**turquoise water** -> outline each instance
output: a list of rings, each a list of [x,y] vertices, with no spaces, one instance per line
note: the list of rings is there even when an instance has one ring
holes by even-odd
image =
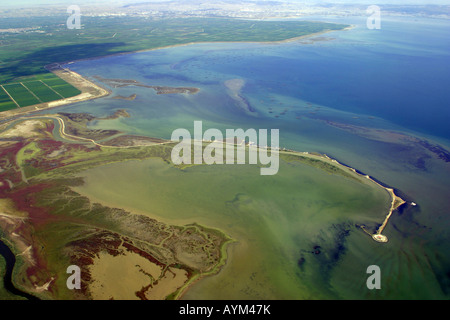
[[[325,153],[400,190],[407,199],[419,204],[415,207],[408,206],[401,214],[395,214],[386,228],[390,241],[384,246],[374,245],[374,264],[380,263],[386,283],[390,283],[389,289],[368,296],[375,298],[447,298],[450,294],[449,215],[450,164],[413,145],[376,141],[327,125],[326,121],[393,130],[427,139],[448,149],[450,145],[449,109],[450,95],[450,21],[405,18],[383,19],[381,30],[367,30],[364,18],[321,19],[355,25],[352,30],[329,33],[318,37],[332,38],[325,41],[309,42],[305,40],[281,44],[199,44],[77,62],[70,65],[71,69],[87,77],[99,75],[105,78],[133,79],[148,85],[191,86],[201,88],[197,95],[158,95],[149,88],[129,87],[112,89],[114,95],[128,96],[137,93],[135,101],[116,100],[105,98],[60,108],[63,112],[89,112],[98,116],[105,116],[118,109],[127,109],[132,117],[92,123],[92,127],[119,129],[129,133],[168,138],[176,128],[193,129],[193,120],[203,120],[204,128],[280,128],[280,146],[289,148]],[[241,94],[257,112],[249,113],[232,97],[224,82],[231,79],[242,79],[246,81]],[[349,242],[344,264],[367,254],[360,241]],[[342,274],[334,278],[334,284],[346,297],[355,298],[349,280],[350,275]],[[196,297],[194,289],[190,297]]]

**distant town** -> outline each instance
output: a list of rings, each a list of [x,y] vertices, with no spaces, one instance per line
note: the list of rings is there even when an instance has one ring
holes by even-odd
[[[238,1],[232,0],[228,1],[212,0],[189,0],[157,2],[140,2],[136,0],[136,3],[124,5],[112,4],[80,5],[83,16],[99,17],[106,16],[136,16],[154,18],[195,17],[220,17],[254,19],[295,18],[307,16],[322,15],[345,16],[366,15],[367,4],[312,4],[287,1]],[[396,16],[415,16],[450,19],[450,5],[380,5],[385,15]],[[42,16],[66,14],[67,6],[60,5],[48,6],[35,6],[27,8],[7,8],[0,5],[0,13],[2,17]]]

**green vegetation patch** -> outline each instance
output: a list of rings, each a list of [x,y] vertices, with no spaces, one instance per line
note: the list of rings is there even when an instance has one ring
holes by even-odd
[[[16,83],[12,84],[4,85],[3,87],[11,96],[18,104],[21,107],[25,107],[27,106],[41,103],[30,91],[21,84],[19,83]]]
[[[43,102],[48,102],[60,99],[64,98],[63,97],[63,96],[59,94],[54,90],[50,87],[38,79],[37,81],[32,81],[24,83],[22,84],[25,86],[32,92]]]
[[[0,112],[3,111],[5,111],[17,108],[17,106],[10,98],[5,91],[1,88],[0,89]]]
[[[58,77],[52,73],[21,77],[17,78],[17,82],[2,85],[4,89],[0,90],[0,112],[16,108],[17,106],[10,98],[7,93],[18,103],[20,107],[25,107],[36,104],[49,102],[65,98],[69,98],[80,94],[82,92],[70,84]]]
[[[67,83],[64,85],[56,85],[52,86],[52,89],[56,91],[58,93],[65,98],[69,98],[80,94],[82,92],[69,84]]]

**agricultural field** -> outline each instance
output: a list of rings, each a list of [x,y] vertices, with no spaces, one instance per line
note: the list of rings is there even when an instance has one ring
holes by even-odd
[[[10,98],[6,92],[3,88],[0,88],[0,112],[3,111],[10,110],[16,108],[17,106]]]
[[[37,81],[31,81],[24,84],[25,87],[32,92],[38,97],[40,101],[45,102],[56,100],[63,98],[63,96],[57,92],[54,88],[50,87],[46,84],[40,80],[35,80]]]
[[[15,83],[11,84],[3,85],[3,89],[15,100],[19,107],[21,107],[37,104],[41,103],[36,96],[34,96],[32,92],[27,89],[22,83]]]
[[[52,73],[47,73],[29,77],[19,78],[17,82],[5,84],[1,85],[0,98],[0,111],[4,111],[14,109],[20,107],[26,107],[32,105],[49,102],[74,96],[79,94],[82,92]]]

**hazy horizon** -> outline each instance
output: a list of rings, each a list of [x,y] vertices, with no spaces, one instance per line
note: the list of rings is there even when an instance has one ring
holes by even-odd
[[[47,5],[71,5],[76,4],[80,5],[105,4],[111,4],[109,5],[120,4],[158,2],[181,2],[177,0],[112,0],[45,0],[17,0],[12,3],[0,3],[0,7],[34,6]],[[428,1],[420,0],[372,0],[276,0],[274,1],[290,3],[321,4],[327,3],[328,4],[366,4],[368,5],[373,4],[380,5],[384,4],[391,5],[449,5],[448,0],[426,0]],[[272,1],[274,0],[247,0],[241,2],[259,2]],[[185,0],[182,2],[202,2],[204,1],[192,0]],[[235,0],[223,0],[220,2],[238,2]]]

